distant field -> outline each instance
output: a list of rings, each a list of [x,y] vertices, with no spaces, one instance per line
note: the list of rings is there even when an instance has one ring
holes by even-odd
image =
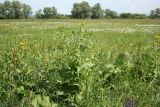
[[[125,105],[134,105],[137,107],[160,107],[160,20],[156,19],[153,20],[149,19],[128,19],[88,20],[90,19],[82,20],[73,20],[69,19],[63,20],[39,20],[31,19],[29,20],[0,20],[0,106],[3,107],[33,107],[101,107],[122,107]]]

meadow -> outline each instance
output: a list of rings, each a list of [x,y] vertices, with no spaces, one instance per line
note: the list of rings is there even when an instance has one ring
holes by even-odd
[[[34,20],[0,20],[0,107],[160,107],[160,20],[156,19],[119,19],[97,20],[73,20],[69,19],[63,20]]]

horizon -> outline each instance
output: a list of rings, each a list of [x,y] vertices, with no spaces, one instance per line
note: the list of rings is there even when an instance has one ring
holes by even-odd
[[[129,0],[131,1],[125,0],[121,0],[121,2],[119,3],[115,0],[71,0],[68,2],[65,0],[46,0],[48,1],[41,0],[37,1],[27,0],[17,0],[19,1],[26,4],[30,5],[32,8],[32,10],[33,14],[40,9],[43,9],[45,7],[50,7],[54,6],[57,9],[58,13],[68,15],[72,14],[71,13],[71,11],[73,7],[74,2],[75,3],[79,3],[84,1],[88,2],[90,6],[92,6],[97,3],[100,3],[103,10],[106,9],[110,9],[116,11],[118,13],[132,13],[147,14],[147,16],[150,12],[152,10],[156,8],[160,8],[160,0],[140,0],[142,1],[134,0]],[[4,0],[0,0],[2,2],[6,1]],[[12,1],[14,0],[10,0],[8,1]]]

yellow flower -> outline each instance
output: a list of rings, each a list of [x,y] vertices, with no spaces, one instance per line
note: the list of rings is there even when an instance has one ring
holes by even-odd
[[[21,46],[24,46],[26,44],[23,42],[19,42],[20,47]]]
[[[19,42],[19,45],[21,49],[25,49],[25,42]]]
[[[154,36],[155,39],[160,39],[160,36],[156,36],[158,35]]]
[[[81,23],[82,28],[85,24],[86,23]]]

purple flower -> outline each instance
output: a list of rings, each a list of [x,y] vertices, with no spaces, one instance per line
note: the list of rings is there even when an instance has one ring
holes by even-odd
[[[126,98],[124,105],[124,107],[128,107],[128,98]]]
[[[124,103],[124,107],[135,107],[135,103],[134,98],[133,96],[130,102],[128,99],[129,98],[126,98]]]
[[[135,107],[135,103],[133,95],[132,97],[131,103],[130,107]]]

